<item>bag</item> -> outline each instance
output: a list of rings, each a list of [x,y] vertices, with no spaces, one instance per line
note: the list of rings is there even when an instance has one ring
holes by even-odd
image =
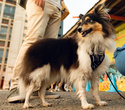
[[[117,47],[114,53],[115,63],[115,65],[117,69],[121,74],[125,76],[125,44],[121,47]]]
[[[64,2],[65,1],[61,1],[62,10],[61,11],[61,21],[62,21],[69,15],[69,11]]]

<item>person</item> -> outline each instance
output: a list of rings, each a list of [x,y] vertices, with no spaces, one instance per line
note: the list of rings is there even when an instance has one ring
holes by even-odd
[[[26,10],[28,22],[28,27],[26,36],[19,53],[14,67],[13,76],[11,83],[11,86],[8,97],[7,96],[8,102],[15,102],[24,100],[24,98],[20,98],[19,95],[17,87],[18,86],[18,82],[21,70],[21,66],[22,64],[23,58],[27,49],[35,42],[40,39],[47,38],[57,38],[58,32],[60,27],[61,15],[61,0],[27,0],[26,5]],[[53,93],[49,92],[46,92],[46,98],[57,98],[61,96],[58,94]],[[32,96],[38,96],[38,91],[37,91],[33,93]],[[21,1],[22,4],[22,1],[26,1],[24,0]]]

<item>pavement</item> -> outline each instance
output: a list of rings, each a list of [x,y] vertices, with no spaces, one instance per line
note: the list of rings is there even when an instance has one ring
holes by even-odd
[[[42,107],[41,100],[39,99],[30,100],[30,102],[33,106],[34,107],[26,110],[82,110],[80,101],[75,92],[56,92],[61,95],[61,97],[57,99],[47,99],[48,102],[52,103],[52,107]],[[90,103],[94,104],[95,106],[94,110],[125,110],[125,100],[120,97],[115,91],[114,93],[108,92],[99,92],[101,99],[108,102],[108,105],[106,106],[101,106],[103,107],[97,106],[95,105],[95,101],[92,95],[91,96],[91,92],[87,92],[86,95],[87,93],[86,97],[87,95],[87,101]],[[9,92],[9,91],[0,90],[0,110],[25,110],[21,108],[23,107],[23,103],[9,103],[7,102],[7,98],[6,98]],[[124,97],[125,97],[125,92],[120,92]]]

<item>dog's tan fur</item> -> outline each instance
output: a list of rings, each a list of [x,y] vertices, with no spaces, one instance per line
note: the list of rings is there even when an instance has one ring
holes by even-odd
[[[36,47],[39,43],[43,43],[44,39],[36,43],[30,48],[29,49],[25,56],[24,61],[24,65],[25,67],[21,68],[24,70],[21,75],[20,80],[21,83],[19,83],[20,96],[25,97],[25,91],[22,90],[22,88],[26,88],[26,97],[25,102],[23,107],[28,109],[31,105],[29,103],[29,99],[31,94],[36,87],[40,88],[39,93],[42,103],[43,106],[51,106],[51,104],[46,102],[45,99],[45,93],[47,86],[58,80],[64,80],[64,79],[74,84],[76,90],[79,97],[81,101],[81,105],[83,109],[89,109],[94,108],[94,105],[87,102],[85,94],[86,90],[86,81],[89,80],[91,81],[91,87],[92,93],[96,101],[96,104],[100,106],[107,105],[106,101],[101,101],[101,100],[98,93],[98,84],[99,76],[108,70],[109,62],[108,57],[105,55],[104,59],[98,67],[97,67],[93,70],[91,66],[91,62],[90,55],[94,54],[95,55],[103,55],[106,49],[112,50],[115,48],[115,44],[113,40],[114,34],[113,30],[107,31],[109,30],[105,30],[104,26],[99,22],[93,22],[89,21],[89,23],[85,23],[88,19],[92,19],[90,15],[86,15],[85,18],[82,18],[82,22],[80,26],[80,32],[77,32],[74,37],[65,39],[64,40],[70,42],[68,43],[62,42],[65,44],[63,45],[69,45],[67,47],[62,49],[63,50],[59,50],[60,52],[64,51],[64,52],[59,54],[57,50],[58,56],[55,60],[58,61],[60,60],[60,64],[59,68],[54,67],[59,65],[55,61],[54,66],[50,63],[45,64],[41,66],[39,66],[34,69],[31,68],[30,65],[36,62],[27,63],[31,61],[27,60],[30,56],[30,54],[28,54],[28,52],[32,52],[33,53],[35,51],[31,51],[33,47]],[[65,53],[68,47],[70,46],[69,43],[74,47],[72,48],[74,52],[71,51],[74,55],[71,61],[68,62],[72,62],[69,67],[68,65],[67,67],[67,63],[63,62],[60,58],[66,57],[66,61],[70,59],[70,57],[67,58],[68,54],[70,54],[70,50],[69,48],[69,53]],[[95,14],[97,14],[97,18],[99,17],[104,19],[105,12],[103,8],[103,6],[99,7],[98,7],[94,10],[96,10]],[[91,28],[92,28],[91,32],[87,33],[84,38],[83,36],[83,32]],[[53,43],[53,40],[53,39],[48,40],[50,41],[46,40],[46,44],[47,42]],[[59,40],[54,40],[57,43],[63,40],[63,39]],[[52,49],[55,44],[48,48]],[[26,66],[30,70],[26,70],[25,71]],[[63,54],[64,53],[64,54],[63,57],[59,57]],[[33,57],[35,62],[35,59],[38,57]],[[39,60],[42,60],[42,56],[38,61],[39,63]],[[42,49],[44,48],[45,49],[47,47],[42,47]],[[108,27],[108,24],[104,25]],[[72,53],[70,56],[72,57]],[[60,43],[59,45],[56,46],[60,46]],[[52,57],[51,60],[53,59]]]

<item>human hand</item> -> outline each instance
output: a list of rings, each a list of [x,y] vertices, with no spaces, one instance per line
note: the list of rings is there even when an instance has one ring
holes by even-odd
[[[45,0],[35,0],[35,4],[43,9],[44,9],[45,4]]]

